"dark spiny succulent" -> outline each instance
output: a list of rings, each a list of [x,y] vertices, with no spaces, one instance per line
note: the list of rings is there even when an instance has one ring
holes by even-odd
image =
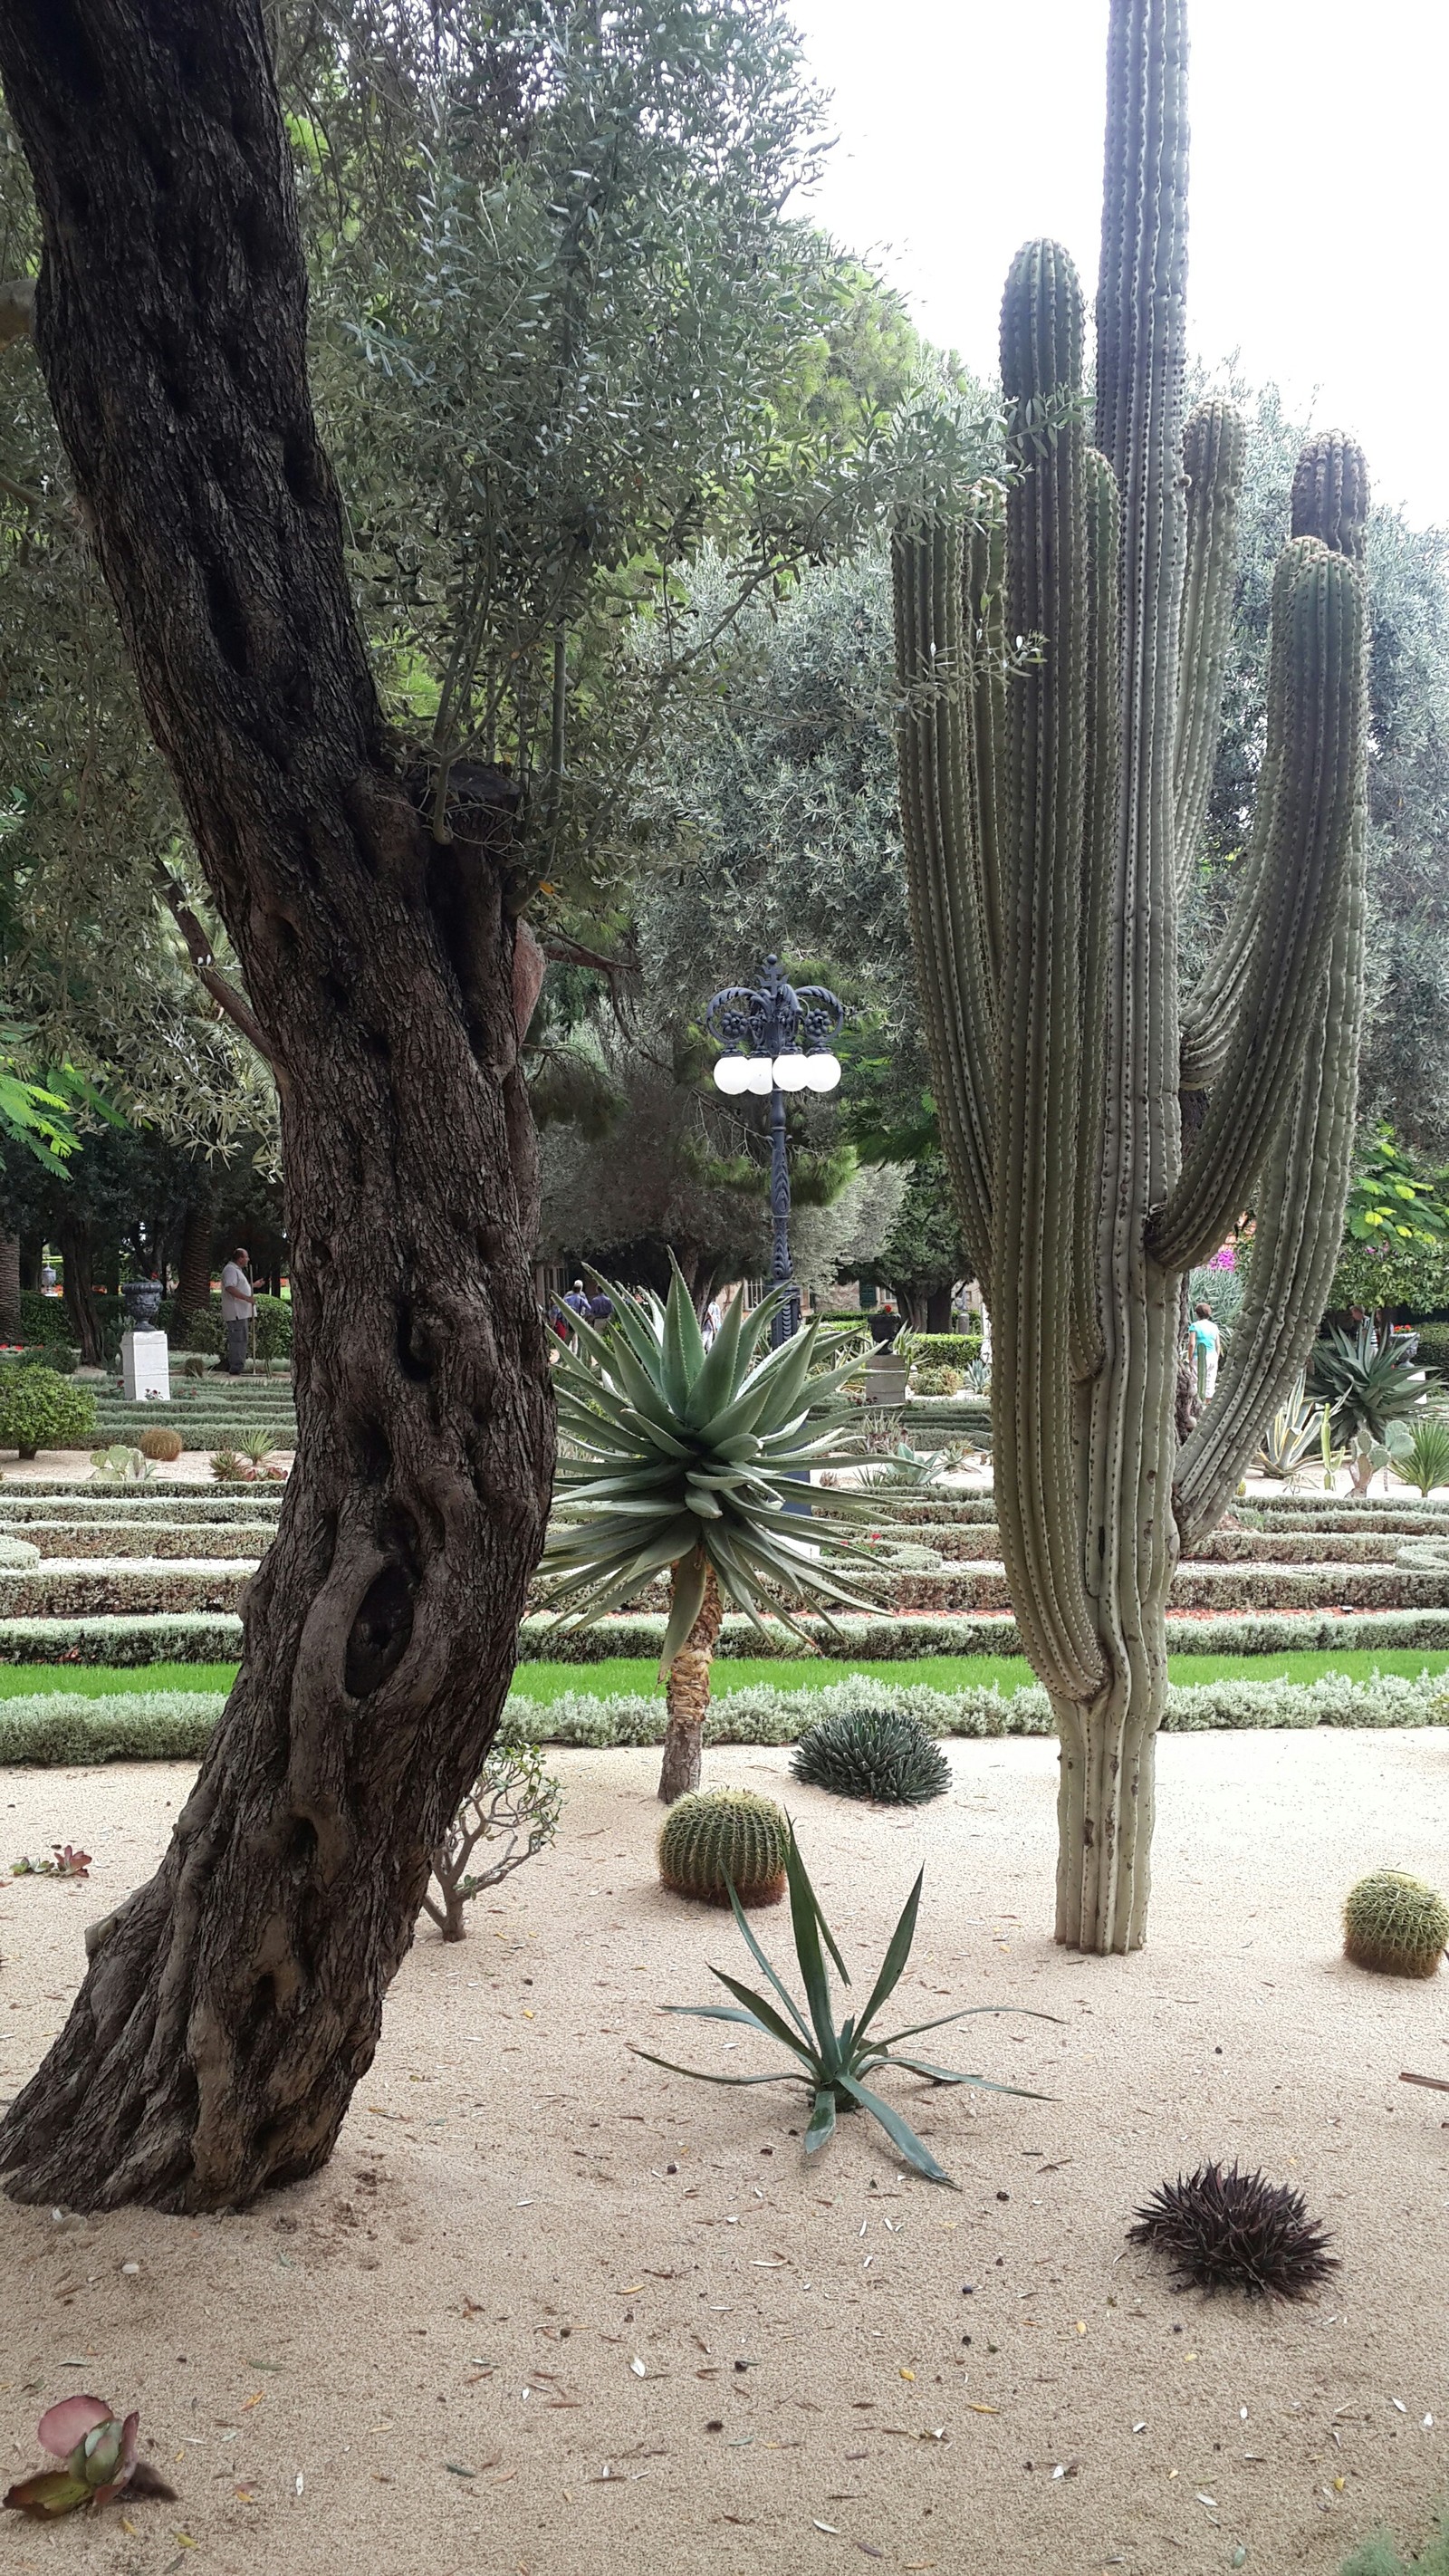
[[[886,1706],[855,1709],[823,1718],[809,1729],[797,1747],[791,1765],[794,1778],[841,1795],[885,1803],[916,1804],[939,1797],[950,1786],[950,1763],[940,1747],[916,1718]]]
[[[1173,2183],[1165,2183],[1137,2213],[1127,2240],[1168,2253],[1175,2274],[1208,2290],[1240,2288],[1249,2294],[1301,2298],[1320,2286],[1338,2266],[1326,2228],[1308,2216],[1302,2194],[1292,2186],[1271,2184],[1260,2170],[1247,2175],[1214,2162]]]

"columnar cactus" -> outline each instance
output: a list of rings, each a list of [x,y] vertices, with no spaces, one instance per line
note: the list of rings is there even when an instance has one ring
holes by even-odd
[[[1001,358],[1014,458],[1007,489],[979,486],[957,506],[903,518],[895,533],[901,792],[916,951],[940,1114],[963,1232],[993,1314],[997,1502],[1010,1589],[1028,1654],[1052,1695],[1061,1741],[1057,1938],[1096,1951],[1130,1950],[1145,1937],[1155,1737],[1166,1699],[1166,1595],[1178,1552],[1212,1527],[1305,1357],[1338,1252],[1348,1183],[1363,985],[1366,606],[1361,564],[1368,489],[1358,448],[1328,436],[1304,450],[1274,591],[1267,733],[1252,838],[1233,924],[1203,984],[1178,998],[1177,909],[1196,857],[1217,742],[1244,434],[1230,407],[1211,401],[1183,420],[1186,138],[1186,0],[1112,0],[1095,433],[1089,444],[1082,391],[1083,298],[1068,254],[1051,242],[1030,242],[1014,261],[1003,302]],[[1213,1403],[1196,1426],[1181,1367],[1182,1281],[1250,1207],[1258,1219],[1251,1285]],[[1039,647],[1003,683],[1008,639]]]

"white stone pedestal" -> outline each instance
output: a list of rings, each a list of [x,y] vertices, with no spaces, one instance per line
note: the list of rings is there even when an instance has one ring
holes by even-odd
[[[127,1400],[170,1400],[168,1335],[158,1330],[131,1329],[125,1332],[122,1341],[123,1392]]]

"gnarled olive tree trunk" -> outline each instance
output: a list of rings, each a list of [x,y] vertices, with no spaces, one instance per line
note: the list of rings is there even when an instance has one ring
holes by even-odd
[[[158,742],[169,760],[277,1071],[291,1228],[299,1450],[275,1542],[249,1593],[241,1674],[159,1873],[100,1928],[88,1976],[63,2033],[0,2127],[0,2163],[18,2197],[96,2208],[138,2198],[172,2210],[223,2206],[320,2166],[376,2046],[385,1991],[409,1944],[433,1849],[480,1763],[506,1693],[527,1579],[542,1543],[553,1423],[530,1265],[534,1181],[517,1046],[538,989],[538,950],[508,919],[506,809],[445,846],[428,836],[392,770],[345,579],[337,493],[314,426],[305,372],[305,282],[285,147],[257,0],[13,0],[0,17],[0,71],[40,198],[46,248],[34,319],[37,353]]]

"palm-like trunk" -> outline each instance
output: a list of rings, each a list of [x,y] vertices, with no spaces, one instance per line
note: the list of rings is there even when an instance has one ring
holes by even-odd
[[[178,1320],[178,1341],[184,1343],[185,1319],[206,1314],[209,1308],[212,1267],[212,1209],[209,1195],[189,1204],[184,1211],[178,1269],[176,1304]]]
[[[23,1339],[22,1328],[20,1254],[21,1247],[18,1235],[0,1231],[0,1341],[15,1343]]]
[[[411,1939],[432,1853],[480,1766],[507,1691],[527,1581],[542,1541],[552,1461],[552,1408],[530,1268],[536,1191],[517,1047],[538,992],[537,946],[509,918],[508,783],[451,843],[431,839],[393,773],[345,578],[338,497],[313,424],[305,371],[305,285],[283,133],[256,0],[17,0],[0,15],[0,73],[36,183],[45,240],[36,341],[85,516],[277,1074],[292,1245],[299,1448],[277,1536],[247,1599],[242,1670],[159,1872],[111,1917],[63,2032],[0,2126],[0,2165],[18,2197],[93,2209],[139,2198],[170,2210],[227,2206],[324,2163],[377,2041],[384,1993]]]
[[[709,1706],[711,1666],[722,1623],[722,1602],[712,1566],[706,1572],[702,1605],[683,1645],[677,1650],[667,1680],[667,1725],[658,1795],[667,1805],[700,1786],[703,1730]],[[672,1573],[671,1590],[678,1580],[678,1567]]]

